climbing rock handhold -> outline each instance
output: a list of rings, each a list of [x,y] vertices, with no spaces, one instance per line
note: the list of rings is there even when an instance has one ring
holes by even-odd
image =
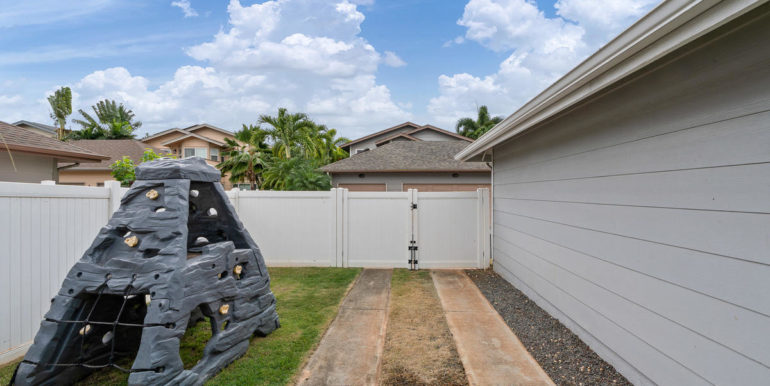
[[[124,238],[124,243],[130,247],[134,247],[138,244],[138,240],[137,236],[132,236],[125,239]]]
[[[145,194],[148,199],[154,200],[158,198],[159,197],[159,193],[156,190],[152,189]]]

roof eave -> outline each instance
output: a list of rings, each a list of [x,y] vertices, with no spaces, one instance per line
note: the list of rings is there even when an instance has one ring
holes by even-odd
[[[175,138],[166,142],[164,142],[160,145],[166,146],[185,139],[192,138],[190,137],[195,138],[220,146],[224,146],[227,144],[217,141],[216,141],[206,137],[192,133],[187,133],[187,135],[181,137]]]
[[[0,148],[0,151],[6,151],[6,149],[13,151],[50,156],[64,161],[87,162],[98,162],[111,159],[110,157],[94,154],[92,155],[67,151],[62,150],[44,149],[28,146],[16,144],[6,144]]]
[[[366,173],[427,173],[425,172],[436,173],[440,172],[443,173],[490,173],[492,169],[370,169],[352,170],[338,171],[319,169],[323,172],[333,174],[343,174]]]
[[[726,2],[715,0],[670,0],[661,4],[584,61],[477,140],[454,156],[456,160],[466,161],[483,153],[495,146],[528,130],[537,124],[598,93],[675,50],[759,6],[768,0],[738,0]]]

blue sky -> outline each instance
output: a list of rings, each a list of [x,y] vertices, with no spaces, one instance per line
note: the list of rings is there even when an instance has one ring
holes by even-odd
[[[101,98],[111,98],[126,103],[145,124],[140,134],[204,121],[233,131],[243,123],[253,123],[260,114],[271,114],[280,106],[309,113],[313,119],[339,129],[347,137],[356,137],[406,120],[434,124],[450,130],[458,117],[473,115],[478,104],[488,104],[494,114],[506,116],[656,5],[653,0],[566,0],[530,2],[523,0],[348,0],[206,1],[198,0],[150,1],[84,0],[77,2],[0,0],[0,120],[9,122],[24,119],[50,123],[45,96],[60,85],[71,86],[75,95],[74,109],[86,108]]]

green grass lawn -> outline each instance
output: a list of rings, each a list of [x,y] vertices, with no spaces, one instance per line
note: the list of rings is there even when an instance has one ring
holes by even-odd
[[[284,385],[291,381],[308,354],[319,342],[322,334],[336,314],[342,298],[349,286],[361,269],[331,268],[269,268],[272,289],[277,298],[277,311],[280,317],[281,328],[264,338],[253,338],[249,349],[243,357],[238,359],[206,384],[212,385]],[[186,368],[193,367],[202,354],[202,349],[211,335],[208,322],[202,322],[187,330],[180,347],[180,354]],[[117,370],[103,370],[83,380],[81,384],[125,384],[128,375]],[[0,369],[0,386],[9,383],[15,364]],[[120,364],[125,367],[130,367],[130,360]]]

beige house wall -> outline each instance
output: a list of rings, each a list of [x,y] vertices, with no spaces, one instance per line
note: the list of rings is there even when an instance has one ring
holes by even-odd
[[[186,135],[176,131],[148,140],[141,141],[152,147],[168,149],[175,157],[180,158],[184,157],[184,148],[208,148],[208,152],[206,162],[215,167],[220,163],[224,148],[222,147],[198,138],[192,137],[167,145],[162,144],[166,142]],[[219,131],[204,127],[193,131],[191,133],[208,138],[212,140],[224,143],[226,138],[234,139],[233,135],[228,135]],[[229,181],[227,175],[220,180],[225,189],[231,189],[233,185]],[[210,159],[211,155],[211,149],[219,149],[219,161],[213,161]]]
[[[110,173],[110,170],[89,170],[67,169],[63,169],[59,171],[59,184],[75,184],[87,186],[103,186],[104,181],[109,180],[114,180]]]
[[[173,139],[184,135],[180,133],[175,131],[164,135],[150,139],[144,140],[140,140],[152,147],[158,148],[162,148],[167,146],[162,145],[163,143]]]
[[[219,131],[204,127],[190,132],[213,140],[224,143],[226,138],[234,139],[232,135],[225,134]]]

